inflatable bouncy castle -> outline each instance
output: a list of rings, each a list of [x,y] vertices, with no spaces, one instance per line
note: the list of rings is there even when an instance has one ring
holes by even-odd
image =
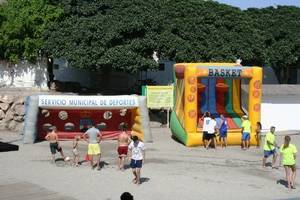
[[[252,126],[252,130],[250,134],[250,144],[256,145],[257,141],[254,136],[256,123],[260,121],[260,114],[262,90],[262,69],[259,67],[254,67],[240,66],[233,63],[180,63],[174,65],[174,97],[175,101],[173,111],[171,117],[171,130],[174,137],[187,146],[195,146],[202,145],[202,123],[200,119],[205,111],[209,111],[216,119],[219,123],[221,113],[227,118],[228,126],[229,125],[227,139],[229,145],[241,145],[241,118],[245,113],[241,105],[241,79],[249,79],[248,115]]]
[[[132,95],[110,96],[89,96],[67,95],[39,95],[35,96],[29,96],[26,101],[25,106],[26,118],[23,133],[23,143],[32,143],[37,140],[43,140],[50,126],[56,126],[59,139],[72,139],[76,136],[81,135],[89,128],[93,126],[93,125],[101,131],[103,139],[117,139],[119,134],[125,126],[128,134],[136,135],[142,140],[146,142],[151,142],[152,138],[149,123],[148,109],[146,105],[146,98],[142,96]]]

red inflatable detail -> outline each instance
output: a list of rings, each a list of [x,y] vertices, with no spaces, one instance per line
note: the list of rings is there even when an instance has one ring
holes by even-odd
[[[175,75],[177,79],[183,79],[184,77],[184,75],[185,65],[176,65],[175,71]]]

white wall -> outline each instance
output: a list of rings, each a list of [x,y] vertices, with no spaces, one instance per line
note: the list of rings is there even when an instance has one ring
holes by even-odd
[[[277,131],[286,130],[300,130],[300,123],[299,119],[300,109],[300,104],[280,104],[264,103],[260,106],[262,107],[261,112],[261,121],[263,128],[264,129],[268,129],[272,126],[275,126]]]
[[[35,87],[41,89],[48,89],[47,84],[48,79],[47,72],[47,65],[45,60],[41,60],[34,64],[29,63],[26,61],[21,61],[20,63],[9,66],[6,61],[1,61],[0,64],[0,87]]]

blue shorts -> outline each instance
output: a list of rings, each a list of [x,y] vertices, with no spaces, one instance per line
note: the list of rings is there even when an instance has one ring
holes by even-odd
[[[143,160],[137,160],[131,159],[131,163],[130,164],[131,168],[142,168],[142,164]]]
[[[227,137],[227,130],[225,131],[220,131],[220,137],[223,138]]]
[[[272,155],[275,155],[276,153],[276,149],[274,149],[269,151],[265,150],[264,151],[264,157],[267,158]]]
[[[242,135],[242,141],[246,141],[250,140],[250,133],[248,132],[243,132]]]

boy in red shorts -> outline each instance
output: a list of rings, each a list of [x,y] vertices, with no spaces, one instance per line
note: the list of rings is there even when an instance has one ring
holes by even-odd
[[[125,158],[127,155],[128,150],[128,146],[130,142],[130,139],[127,133],[126,132],[126,128],[123,128],[123,129],[122,133],[119,134],[118,141],[118,150],[117,148],[118,156],[118,169],[120,170],[124,170],[124,166]]]

